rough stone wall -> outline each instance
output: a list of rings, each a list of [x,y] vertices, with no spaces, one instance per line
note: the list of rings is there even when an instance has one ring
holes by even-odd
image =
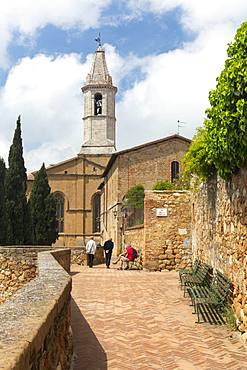
[[[243,337],[247,340],[247,218],[246,214],[247,208],[247,169],[245,168],[232,178],[231,182],[226,182],[220,179],[213,179],[201,187],[199,191],[195,192],[192,207],[192,219],[193,223],[192,242],[193,254],[222,272],[232,280],[234,286],[233,293],[233,307],[236,314],[238,328],[243,333]]]
[[[12,296],[14,292],[15,292],[22,287],[28,282],[35,278],[36,274],[36,266],[27,262],[25,259],[19,261],[15,261],[15,260],[11,258],[7,258],[0,255],[0,304]]]
[[[77,247],[71,249],[71,263],[74,264],[82,265],[86,266],[87,264],[87,258],[86,251],[85,247]],[[96,252],[94,258],[94,265],[96,265],[101,264],[105,262],[104,256],[104,252],[103,247],[97,247]]]
[[[190,193],[187,191],[145,191],[144,208],[144,238],[145,244],[143,256],[144,267],[153,270],[176,270],[191,266],[191,206]],[[156,208],[167,208],[167,217],[158,217],[156,214]]]
[[[136,250],[141,252],[143,255],[144,245],[144,227],[143,225],[139,225],[131,228],[126,229],[124,233],[124,243],[127,244],[131,244]]]
[[[37,251],[46,251],[52,248],[48,246],[46,247],[36,247],[28,246],[24,247],[10,246],[5,247],[0,247],[0,304],[12,296],[16,291],[22,287],[28,282],[32,280],[36,276],[37,256]]]
[[[72,351],[72,338],[70,326],[70,303],[71,281],[70,277],[57,261],[65,257],[65,251],[56,250],[51,252],[43,252],[38,254],[38,267],[39,275],[16,293],[13,298],[7,301],[0,306],[0,319],[1,323],[0,332],[0,370],[6,370],[14,369],[17,370],[70,370]],[[68,256],[71,250],[66,250]]]

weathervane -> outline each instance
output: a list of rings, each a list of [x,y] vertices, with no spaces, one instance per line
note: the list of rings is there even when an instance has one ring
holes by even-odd
[[[188,123],[178,120],[177,121],[177,133],[179,136],[180,132],[180,128],[184,126],[182,125],[186,125]]]
[[[102,46],[101,41],[101,35],[100,32],[97,38],[95,38],[95,40],[99,45],[100,48]]]

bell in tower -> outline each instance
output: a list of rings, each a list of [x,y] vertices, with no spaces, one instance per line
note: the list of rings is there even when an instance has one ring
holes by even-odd
[[[81,149],[80,154],[110,154],[116,151],[115,140],[115,127],[116,123],[115,112],[115,96],[117,92],[117,88],[112,83],[112,79],[108,71],[105,58],[105,52],[102,48],[99,41],[99,46],[96,50],[91,70],[86,79],[86,85],[81,88],[84,95],[84,106],[83,129],[83,143]]]

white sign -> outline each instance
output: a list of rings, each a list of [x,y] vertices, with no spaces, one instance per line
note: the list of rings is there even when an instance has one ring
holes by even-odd
[[[178,229],[179,235],[186,235],[187,233],[187,229],[179,229],[181,228]]]
[[[156,208],[156,216],[159,217],[167,217],[168,215],[168,209],[166,208]]]

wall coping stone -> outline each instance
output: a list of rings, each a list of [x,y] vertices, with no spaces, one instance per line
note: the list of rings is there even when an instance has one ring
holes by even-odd
[[[131,231],[132,230],[144,228],[144,224],[138,224],[140,225],[136,225],[129,227],[126,228],[125,231]]]
[[[38,264],[39,274],[37,277],[22,288],[9,300],[4,303],[0,306],[0,370],[28,370],[30,366],[32,353],[42,347],[45,339],[53,325],[55,319],[59,314],[64,306],[70,299],[70,294],[72,286],[71,278],[56,260],[62,252],[70,254],[70,250],[59,249],[55,250],[38,253]]]
[[[170,194],[177,193],[190,193],[190,191],[188,190],[181,190],[172,189],[168,190],[145,190],[145,193],[172,193]]]

